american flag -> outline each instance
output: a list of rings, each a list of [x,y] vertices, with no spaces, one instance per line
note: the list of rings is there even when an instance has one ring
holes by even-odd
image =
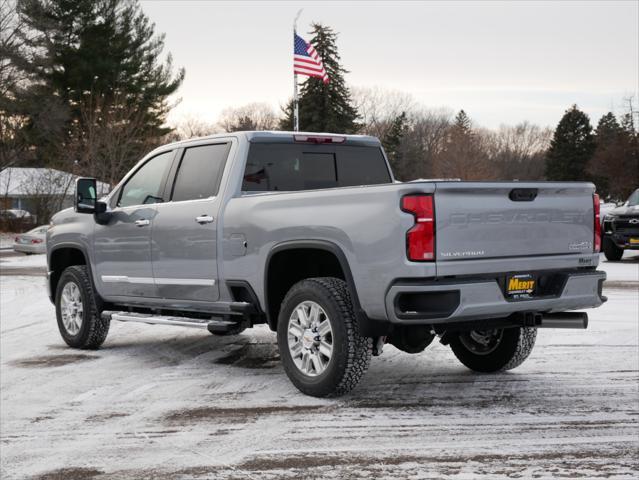
[[[294,73],[322,79],[324,83],[329,83],[329,78],[324,67],[320,56],[312,45],[296,34],[294,34]]]

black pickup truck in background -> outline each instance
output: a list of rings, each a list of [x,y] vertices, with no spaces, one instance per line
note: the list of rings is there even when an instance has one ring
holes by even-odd
[[[603,242],[602,249],[608,261],[617,261],[622,258],[624,250],[639,250],[639,187],[630,196],[624,204],[607,213],[603,220]]]

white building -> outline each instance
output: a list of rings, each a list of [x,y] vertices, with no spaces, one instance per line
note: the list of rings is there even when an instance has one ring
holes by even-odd
[[[0,210],[12,209],[23,210],[35,214],[43,202],[55,203],[58,210],[72,206],[75,186],[75,180],[79,176],[66,172],[49,168],[27,168],[11,167],[0,171]],[[106,194],[109,190],[109,184],[98,182],[99,196]]]

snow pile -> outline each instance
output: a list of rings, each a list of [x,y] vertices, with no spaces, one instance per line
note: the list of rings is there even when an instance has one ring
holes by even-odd
[[[0,249],[11,249],[15,238],[17,234],[15,233],[0,233]]]
[[[39,267],[46,268],[46,254],[39,254],[27,255],[19,253],[17,255],[5,256],[0,257],[0,270],[3,269],[30,268]]]

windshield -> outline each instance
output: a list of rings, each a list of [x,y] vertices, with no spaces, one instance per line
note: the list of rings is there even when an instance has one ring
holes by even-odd
[[[628,199],[627,204],[629,206],[637,206],[639,203],[639,188],[632,193]]]

